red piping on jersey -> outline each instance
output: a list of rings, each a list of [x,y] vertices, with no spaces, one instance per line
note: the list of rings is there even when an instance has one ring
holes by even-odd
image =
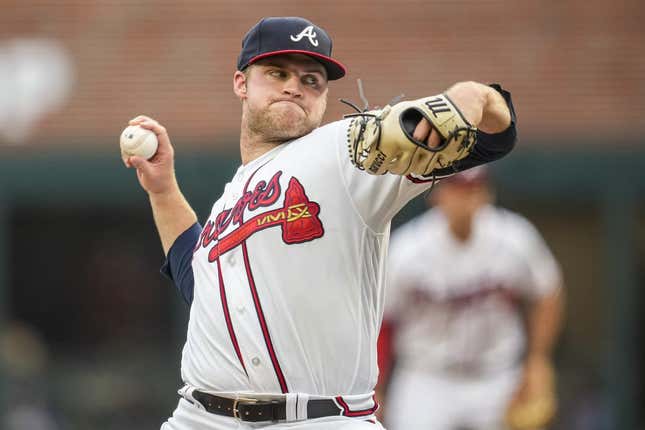
[[[253,298],[258,319],[261,326],[265,342],[277,377],[282,391],[282,393],[289,393],[284,375],[282,371],[275,352],[270,335],[263,312],[250,266],[246,242],[242,242],[242,247],[245,266],[250,288]]]
[[[250,266],[246,241],[247,235],[241,242],[245,267],[251,293],[253,297],[254,304],[265,342],[269,354],[279,383],[281,388],[282,393],[288,393],[288,387],[276,355],[269,332],[259,298],[259,297]],[[247,192],[248,185],[254,176],[268,161],[267,161],[252,173],[244,186],[243,193]],[[243,211],[240,215],[240,222],[243,222]]]
[[[413,177],[410,173],[409,175],[406,176],[407,179],[416,184],[427,183],[435,181],[435,179],[434,177],[426,179],[421,179]]]
[[[217,259],[217,264],[218,276],[220,291],[220,296],[225,319],[226,320],[227,328],[237,356],[247,377],[248,377],[248,373],[245,366],[241,353],[237,339],[233,328],[227,303],[226,294],[221,270],[220,261],[221,260]]]
[[[373,397],[374,405],[372,408],[361,410],[351,411],[349,407],[342,397],[343,396],[338,396],[334,398],[338,404],[343,410],[342,415],[349,417],[354,417],[365,416],[373,414],[379,407],[378,403]]]

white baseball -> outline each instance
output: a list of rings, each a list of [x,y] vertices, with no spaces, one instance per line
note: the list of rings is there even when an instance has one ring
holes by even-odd
[[[129,156],[139,156],[145,159],[149,159],[156,153],[158,145],[158,141],[155,133],[150,130],[134,125],[125,128],[120,137],[120,146],[123,153]]]

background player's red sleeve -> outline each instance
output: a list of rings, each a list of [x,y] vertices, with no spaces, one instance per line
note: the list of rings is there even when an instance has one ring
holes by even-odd
[[[393,348],[394,326],[393,322],[388,320],[383,320],[377,343],[379,374],[378,385],[382,387],[386,387],[388,382],[393,363]]]

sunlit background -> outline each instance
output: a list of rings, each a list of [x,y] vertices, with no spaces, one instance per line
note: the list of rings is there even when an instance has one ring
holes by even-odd
[[[66,430],[157,429],[175,407],[180,379],[179,364],[188,310],[172,286],[157,273],[163,258],[145,194],[119,160],[118,137],[128,120],[141,112],[153,116],[167,126],[175,146],[179,182],[202,221],[239,163],[238,150],[240,106],[232,91],[232,77],[244,33],[263,16],[294,15],[307,17],[327,30],[334,38],[334,55],[349,68],[346,79],[332,83],[326,121],[333,121],[348,111],[337,98],[359,99],[355,80],[360,77],[371,105],[382,105],[403,92],[409,99],[436,93],[461,80],[499,82],[512,91],[519,120],[520,141],[516,150],[494,168],[499,203],[525,215],[540,229],[563,267],[568,295],[566,326],[556,352],[561,408],[553,429],[582,430],[645,429],[644,371],[645,191],[645,3],[637,0],[523,0],[275,1],[0,0],[0,390],[1,430]],[[422,201],[413,201],[394,221],[396,227],[423,209]]]

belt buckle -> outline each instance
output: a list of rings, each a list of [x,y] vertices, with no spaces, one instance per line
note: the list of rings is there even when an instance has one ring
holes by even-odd
[[[243,404],[255,404],[259,403],[259,400],[250,398],[242,397],[236,397],[233,401],[233,417],[241,420],[245,420],[241,417],[239,413],[238,406],[240,403]]]

